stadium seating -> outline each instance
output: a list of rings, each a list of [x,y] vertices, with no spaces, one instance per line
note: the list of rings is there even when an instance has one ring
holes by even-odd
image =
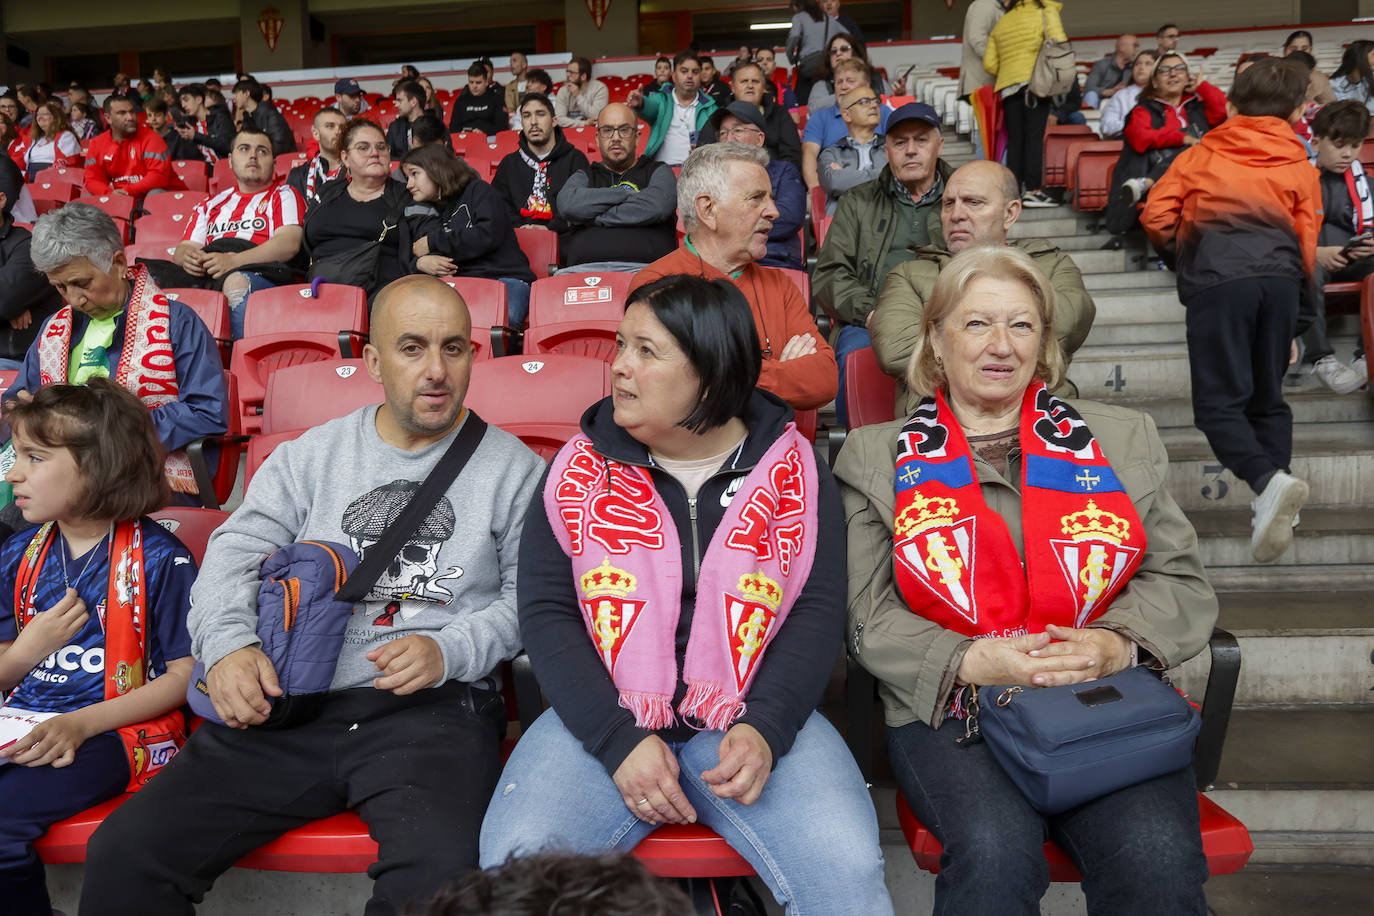
[[[536,278],[550,277],[558,269],[559,255],[557,234],[549,230],[537,227],[518,227],[514,230],[519,245],[525,255]]]
[[[284,367],[272,373],[267,382],[263,405],[262,433],[266,435],[301,431],[348,414],[361,407],[381,403],[385,396],[382,386],[371,378],[362,359],[332,359],[311,363]]]
[[[872,347],[865,347],[850,352],[846,357],[845,370],[845,394],[848,416],[848,430],[871,424],[894,420],[897,380],[885,373],[878,364]]]
[[[1072,203],[1075,210],[1086,211],[1105,209],[1109,201],[1111,176],[1121,152],[1122,142],[1115,140],[1078,142],[1069,151],[1066,169],[1073,171],[1075,184]]]
[[[189,216],[197,205],[210,196],[204,191],[172,191],[147,197],[143,204],[144,213],[149,215],[178,214]]]
[[[215,290],[192,288],[167,288],[162,291],[170,298],[178,300],[195,311],[217,342],[224,368],[229,369],[232,341],[230,312],[226,296],[221,292]],[[126,251],[140,246],[130,246]]]
[[[208,540],[213,531],[231,514],[223,510],[194,507],[170,506],[149,514],[152,518],[174,535],[189,549],[198,564],[202,563]]]
[[[53,166],[40,171],[33,177],[33,183],[54,182],[64,182],[82,188],[84,187],[84,173],[82,168],[78,166]]]
[[[179,240],[163,240],[139,243],[132,243],[125,246],[126,261],[131,265],[135,263],[140,259],[171,261]]]
[[[223,374],[226,393],[225,414],[226,434],[196,439],[187,445],[186,452],[197,482],[198,496],[203,507],[219,510],[229,499],[236,483],[239,462],[245,440],[237,411],[237,384],[232,374],[226,370]],[[210,469],[211,456],[215,456],[216,466],[214,470]]]
[[[507,291],[502,281],[484,278],[449,276],[440,278],[443,282],[457,290],[467,305],[472,325],[471,337],[477,361],[508,355],[512,350],[519,333],[508,326]]]
[[[169,213],[153,213],[137,218],[133,224],[134,240],[138,243],[168,243],[175,244],[181,242],[191,221],[189,213],[171,212]]]
[[[117,222],[122,221],[126,224],[131,220],[135,204],[135,199],[126,195],[108,194],[110,195],[91,195],[78,198],[73,202],[92,205],[102,210],[114,218]]]
[[[1085,125],[1057,125],[1046,128],[1043,145],[1043,187],[1059,188],[1066,186],[1066,162],[1069,144],[1076,139],[1097,139],[1091,128]]]
[[[474,364],[465,404],[485,420],[516,436],[546,459],[550,459],[565,442],[579,431],[579,419],[587,407],[611,392],[609,363],[592,357],[556,353],[494,359]],[[519,397],[510,396],[515,391],[521,392]]]
[[[361,289],[345,285],[320,283],[309,285],[292,285],[259,291],[253,298],[253,306],[245,315],[244,337],[235,345],[230,365],[239,385],[239,410],[244,431],[252,435],[261,429],[260,413],[268,376],[280,367],[336,358],[359,356],[368,330],[367,294]]]
[[[82,193],[82,188],[61,180],[36,181],[28,185],[35,210],[40,216],[80,197]]]
[[[307,155],[302,151],[280,154],[275,157],[274,176],[279,181],[284,181],[292,169],[309,161]]]
[[[214,194],[236,185],[236,179],[232,171],[230,159],[218,159],[214,165],[209,180],[209,193]]]
[[[207,192],[209,186],[205,160],[195,159],[197,160],[172,160],[170,164],[173,172],[179,182],[186,190]]]
[[[529,326],[525,335],[524,350],[525,354],[560,353],[594,357],[610,362],[616,354],[615,335],[624,311],[634,275],[618,272],[564,274],[535,281],[531,290]]]

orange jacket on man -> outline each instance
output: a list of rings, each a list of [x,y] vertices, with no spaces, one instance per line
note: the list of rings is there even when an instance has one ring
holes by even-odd
[[[838,390],[838,371],[834,352],[818,331],[807,304],[790,278],[780,270],[750,263],[735,277],[729,278],[750,303],[764,356],[758,387],[774,394],[797,410],[817,408],[833,400]],[[687,274],[711,279],[726,278],[722,273],[684,245],[644,268],[634,278],[635,287],[671,274]],[[776,359],[792,336],[809,333],[816,341],[816,352],[784,362]]]

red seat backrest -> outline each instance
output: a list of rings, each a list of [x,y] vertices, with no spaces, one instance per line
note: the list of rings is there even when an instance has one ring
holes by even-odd
[[[127,223],[130,219],[135,205],[135,198],[125,195],[111,195],[91,195],[77,198],[75,202],[95,206],[118,220],[123,220]]]
[[[196,312],[209,330],[212,336],[218,340],[229,340],[231,336],[229,309],[227,298],[222,292],[209,289],[187,288],[168,288],[163,291],[170,298],[176,299]]]
[[[191,219],[189,213],[173,212],[152,213],[138,218],[133,224],[135,242],[181,242]]]
[[[578,431],[580,417],[587,407],[609,394],[611,389],[609,362],[589,357],[563,354],[543,354],[536,356],[514,356],[484,361],[474,364],[465,403],[485,420],[515,435],[546,458]]]
[[[203,563],[205,550],[211,535],[228,517],[230,513],[222,510],[194,507],[170,506],[152,513],[150,517],[176,537],[185,545],[195,559],[198,565]]]
[[[559,259],[558,240],[557,234],[549,230],[537,227],[517,227],[515,231],[517,242],[525,255],[536,278],[550,277],[557,268]]]
[[[321,283],[318,287],[318,297],[310,295],[311,285],[289,285],[254,292],[254,307],[245,314],[244,337],[301,332],[320,334],[349,331],[366,334],[368,327],[368,313],[366,292],[359,288],[341,284]]]
[[[203,160],[173,160],[171,164],[172,170],[187,190],[194,191],[207,191],[209,186],[208,182],[207,165]]]
[[[1064,187],[1066,180],[1066,161],[1068,146],[1072,140],[1087,137],[1091,138],[1095,136],[1091,128],[1085,125],[1056,125],[1046,129],[1043,142],[1043,186],[1052,187]]]
[[[1121,154],[1122,141],[1098,141],[1085,144],[1077,150],[1075,177],[1076,189],[1073,205],[1075,210],[1102,210],[1109,203],[1111,175]]]
[[[865,347],[847,353],[845,365],[845,395],[848,414],[848,428],[852,429],[875,423],[886,422],[894,419],[897,381],[882,370],[871,347]]]
[[[31,197],[35,202],[42,200],[64,202],[70,202],[81,196],[82,189],[76,185],[63,180],[48,178],[50,179],[37,179],[28,185]]]
[[[487,359],[506,354],[506,347],[503,342],[499,352],[494,352],[497,342],[507,333],[500,330],[496,332],[497,341],[493,339],[493,329],[506,328],[508,320],[507,289],[501,281],[487,278],[448,276],[439,279],[457,291],[467,305],[472,327],[471,337],[477,359]]]
[[[525,353],[566,353],[593,357],[609,361],[615,357],[615,334],[623,315],[634,275],[621,272],[563,274],[536,281],[531,290],[529,325],[525,338]]]
[[[348,414],[361,407],[381,403],[384,399],[384,389],[368,375],[363,359],[337,359],[284,367],[275,371],[268,378],[263,406],[262,433],[269,434],[309,428]]]
[[[156,240],[130,244],[125,246],[126,261],[131,265],[135,264],[139,258],[151,260],[161,260],[168,261],[172,260],[178,240],[170,239]]]
[[[185,191],[174,191],[150,196],[144,200],[143,208],[146,214],[181,214],[188,217],[197,205],[209,196],[205,191],[193,190]]]

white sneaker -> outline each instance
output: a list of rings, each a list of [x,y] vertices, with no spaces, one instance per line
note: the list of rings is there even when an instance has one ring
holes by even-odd
[[[1351,369],[1362,379],[1362,385],[1368,384],[1368,370],[1366,357],[1362,355],[1354,359],[1351,364]]]
[[[1338,394],[1347,394],[1355,391],[1366,383],[1366,375],[1341,362],[1332,354],[1316,360],[1312,371],[1327,388]]]
[[[1309,487],[1307,483],[1283,471],[1277,471],[1271,478],[1264,490],[1252,503],[1253,512],[1251,549],[1254,559],[1262,564],[1272,562],[1284,553],[1292,543],[1294,519],[1309,496]]]
[[[1042,190],[1033,190],[1025,193],[1022,198],[1022,206],[1028,208],[1050,208],[1058,206],[1057,202]]]
[[[1146,191],[1145,181],[1148,179],[1141,177],[1129,178],[1124,181],[1120,192],[1126,203],[1130,206],[1135,206],[1143,197]]]

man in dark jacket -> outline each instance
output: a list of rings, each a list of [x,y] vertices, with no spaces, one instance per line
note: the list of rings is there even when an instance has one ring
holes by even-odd
[[[451,132],[468,131],[480,131],[489,136],[507,129],[507,119],[504,107],[504,92],[490,83],[485,66],[479,63],[473,63],[468,70],[468,85],[454,101],[449,128]]]
[[[770,154],[767,167],[774,203],[778,211],[768,235],[767,255],[757,263],[768,266],[795,269],[805,269],[800,231],[806,216],[806,190],[796,165],[778,159]],[[713,114],[710,122],[719,141],[731,141],[757,147],[765,146],[765,130],[763,117],[755,106],[747,102],[737,101]]]
[[[347,122],[344,116],[337,108],[328,107],[320,110],[315,116],[312,125],[312,136],[319,148],[319,154],[308,162],[293,168],[288,174],[286,183],[295,188],[307,205],[318,199],[326,183],[340,175],[342,152],[342,135]]]
[[[788,111],[777,104],[775,100],[765,95],[765,80],[761,67],[753,63],[744,63],[735,68],[731,83],[734,101],[746,102],[755,106],[760,111],[764,140],[763,144],[772,159],[789,163],[799,168],[801,163],[801,141],[799,132]],[[719,122],[714,116],[701,132],[699,144],[715,142],[717,138],[715,124]]]
[[[12,204],[18,200],[23,184],[22,174],[10,157],[0,157],[0,369],[19,369],[25,355],[47,318],[61,307],[63,300],[42,274],[36,271],[30,257],[31,232],[14,225],[11,213]]]
[[[563,233],[568,227],[555,210],[556,198],[566,181],[575,173],[588,167],[587,157],[569,143],[556,123],[553,105],[546,96],[527,93],[521,100],[522,131],[518,149],[501,160],[491,185],[507,205],[513,226],[532,225]]]
[[[411,130],[415,121],[425,113],[426,95],[423,86],[414,80],[402,80],[395,88],[394,93],[397,109],[397,117],[388,127],[386,135],[387,143],[393,160],[397,160],[411,148]]]
[[[568,227],[560,236],[560,252],[566,269],[580,271],[636,271],[676,249],[676,178],[671,168],[647,156],[636,159],[638,120],[633,110],[623,103],[612,103],[603,108],[597,117],[597,137],[601,160],[570,176],[557,195],[556,210]]]
[[[234,133],[233,121],[226,106],[208,104],[208,90],[203,83],[191,83],[179,89],[180,106],[192,122],[185,125],[178,123],[177,132],[181,138],[194,142],[197,146],[211,150],[217,158],[228,157]]]
[[[243,127],[252,126],[267,134],[277,155],[296,151],[296,146],[293,134],[285,119],[272,104],[264,101],[263,86],[252,78],[239,81],[233,88],[233,96],[235,107],[243,112]]]
[[[173,113],[165,101],[160,98],[155,97],[144,103],[143,108],[145,113],[147,126],[162,138],[167,147],[169,160],[198,160],[203,158],[199,146],[192,140],[181,137],[172,118]],[[186,118],[184,114],[180,116]]]

